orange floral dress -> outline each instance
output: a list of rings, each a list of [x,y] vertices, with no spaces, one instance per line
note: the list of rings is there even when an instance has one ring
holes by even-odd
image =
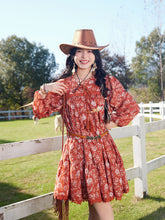
[[[64,145],[62,155],[59,163],[54,192],[54,198],[58,200],[70,200],[76,203],[81,204],[82,201],[89,201],[91,205],[96,202],[108,202],[114,199],[120,200],[123,194],[128,192],[129,188],[122,159],[118,150],[109,132],[99,138],[83,138],[70,135],[70,133],[79,135],[81,136],[98,137],[106,132],[104,121],[104,99],[100,92],[100,88],[96,85],[94,76],[84,81],[82,85],[78,86],[78,80],[73,75],[65,79],[65,83],[68,87],[65,97],[65,103],[63,103],[63,97],[54,93],[48,93],[45,99],[40,98],[39,90],[35,92],[33,107],[34,115],[39,118],[45,117],[49,116],[52,112],[59,112],[62,114],[64,106],[63,120],[67,129],[68,135]],[[108,105],[108,109],[111,116],[111,121],[115,122],[118,126],[125,126],[132,120],[139,111],[139,107],[132,97],[123,87],[115,77],[108,75],[106,78],[106,86],[108,89],[107,95]],[[86,126],[88,118],[92,129],[87,130]]]

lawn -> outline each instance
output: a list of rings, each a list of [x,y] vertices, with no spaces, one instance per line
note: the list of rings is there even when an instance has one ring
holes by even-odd
[[[57,168],[61,153],[60,151],[56,151],[13,159],[2,161],[0,161],[0,206],[2,206],[36,196],[51,192],[53,191]],[[115,220],[135,220],[139,219],[148,220],[161,220],[165,219],[165,168],[164,166],[148,174],[148,198],[141,200],[137,200],[134,195],[134,180],[129,181],[130,191],[127,195],[125,195],[121,201],[113,201],[112,204],[114,210]],[[37,125],[34,125],[33,120],[0,121],[0,144],[11,142],[28,140],[55,136],[54,129],[54,117],[50,117],[45,119],[41,119]],[[157,132],[146,134],[146,142],[147,160],[150,160],[165,154],[165,139],[164,135],[165,130],[157,131]],[[123,138],[125,139],[115,140],[115,141],[123,158],[126,169],[133,166],[132,149],[132,138]],[[80,205],[70,203],[70,220],[88,220],[88,204],[85,202]],[[50,209],[23,219],[32,220],[48,220],[57,219],[54,214],[52,209]]]

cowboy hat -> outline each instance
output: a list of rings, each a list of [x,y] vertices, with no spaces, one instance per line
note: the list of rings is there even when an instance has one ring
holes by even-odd
[[[97,46],[97,45],[93,31],[94,30],[88,29],[79,29],[81,30],[76,30],[75,33],[72,44],[60,44],[60,48],[64,54],[65,53],[67,55],[69,54],[71,49],[75,47],[77,48],[88,49],[97,50],[101,50],[108,46],[110,44],[103,46]]]

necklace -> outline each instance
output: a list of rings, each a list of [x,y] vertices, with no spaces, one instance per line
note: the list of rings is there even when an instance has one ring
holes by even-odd
[[[85,75],[84,79],[80,80],[79,75],[78,77],[77,71],[75,72],[78,80],[79,82],[78,86],[77,86],[73,92],[74,94],[83,82],[84,82],[91,72],[91,69],[90,69],[86,76]]]

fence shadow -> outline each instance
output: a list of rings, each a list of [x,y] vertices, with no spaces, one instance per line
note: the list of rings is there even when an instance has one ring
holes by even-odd
[[[160,197],[156,197],[148,195],[147,196],[145,199],[154,200],[160,202],[165,202],[165,198]]]
[[[165,220],[165,207],[161,207],[159,208],[155,211],[150,214],[145,216],[145,217],[140,218],[139,220]],[[165,202],[165,198],[159,197],[150,196],[148,195],[145,199],[153,200],[159,202]]]
[[[139,219],[140,220],[164,220],[165,218],[165,207],[161,207],[159,208],[155,211],[148,215]]]
[[[5,139],[6,140],[0,139],[0,144],[12,143],[16,141],[7,140]]]
[[[36,195],[25,193],[22,192],[22,189],[17,187],[13,185],[8,183],[0,182],[0,207],[8,205],[14,203],[24,200],[29,199],[35,196],[37,196]],[[41,212],[21,219],[36,220],[34,219],[46,220],[44,219],[49,220],[56,219],[55,215],[54,217],[48,216],[48,214],[44,211]],[[0,217],[0,219],[3,219],[1,216]]]
[[[13,185],[8,183],[0,182],[0,207],[3,206],[13,203],[18,202],[22,200],[28,199],[34,197],[35,195],[24,193],[20,192],[22,191],[22,189],[17,187]]]

